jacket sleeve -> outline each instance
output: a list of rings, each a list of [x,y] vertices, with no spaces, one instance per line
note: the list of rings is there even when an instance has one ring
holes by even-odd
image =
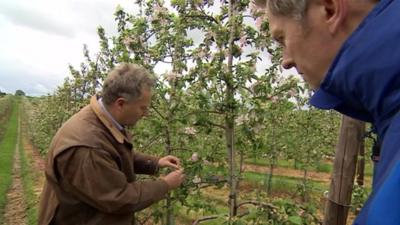
[[[133,157],[134,163],[134,167],[135,173],[140,174],[144,174],[153,175],[157,173],[159,168],[158,166],[158,162],[160,158],[152,156],[137,152],[134,152]]]
[[[109,154],[103,150],[86,148],[79,147],[68,150],[56,158],[56,166],[59,176],[59,180],[62,189],[67,192],[71,193],[74,197],[99,210],[106,213],[115,213],[115,214],[139,211],[164,198],[168,191],[168,184],[164,181],[160,179],[156,180],[127,182],[126,176],[119,170],[118,166]]]

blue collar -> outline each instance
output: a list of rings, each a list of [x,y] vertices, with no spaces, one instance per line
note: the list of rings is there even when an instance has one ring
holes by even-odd
[[[400,26],[398,26],[400,19],[400,1],[392,0],[381,0],[344,43],[332,64],[318,90],[316,90],[309,103],[317,108],[326,109],[334,109],[348,116],[361,120],[374,123],[379,133],[383,135],[394,114],[398,112],[400,108],[400,46],[398,42],[400,39]]]

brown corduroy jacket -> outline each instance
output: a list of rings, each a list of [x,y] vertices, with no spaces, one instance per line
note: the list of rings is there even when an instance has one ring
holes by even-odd
[[[62,126],[53,138],[47,157],[45,172],[46,182],[41,197],[39,212],[39,225],[128,225],[133,224],[133,212],[143,209],[164,198],[168,190],[168,184],[162,180],[135,181],[135,174],[155,174],[158,169],[158,158],[134,152],[129,136],[124,135],[103,112],[95,96],[93,96],[90,104],[72,117]]]

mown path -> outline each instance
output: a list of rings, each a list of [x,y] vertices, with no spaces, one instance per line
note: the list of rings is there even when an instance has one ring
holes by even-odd
[[[9,118],[1,118],[8,124],[3,128],[4,134],[0,141],[0,225],[37,225],[37,213],[40,194],[43,186],[44,178],[43,172],[44,170],[44,161],[37,150],[30,142],[28,133],[27,124],[23,116],[24,114],[22,105],[19,100],[14,100],[13,109]]]
[[[25,212],[26,208],[24,198],[23,183],[22,185],[21,171],[20,152],[19,144],[20,140],[21,132],[20,120],[18,118],[18,127],[17,142],[15,147],[13,169],[12,178],[13,182],[11,187],[7,194],[7,203],[5,209],[5,216],[4,214],[5,221],[4,225],[25,225],[26,223],[25,219],[27,214]]]
[[[0,224],[11,225],[17,224],[22,225],[26,224],[25,221],[26,214],[25,213],[26,208],[25,208],[22,184],[20,161],[19,154],[20,128],[19,124],[20,118],[19,102],[17,99],[13,99],[8,107],[10,107],[10,114],[5,118],[1,118],[5,121],[3,128],[4,134],[0,142]]]

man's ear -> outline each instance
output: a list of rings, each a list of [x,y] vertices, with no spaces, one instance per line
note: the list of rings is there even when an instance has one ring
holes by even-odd
[[[347,15],[348,6],[347,4],[347,0],[321,0],[325,10],[326,16],[326,23],[330,32],[332,33],[336,33],[342,24]]]
[[[115,104],[119,110],[120,109],[121,109],[124,104],[125,104],[126,100],[124,98],[120,97],[116,99]]]

